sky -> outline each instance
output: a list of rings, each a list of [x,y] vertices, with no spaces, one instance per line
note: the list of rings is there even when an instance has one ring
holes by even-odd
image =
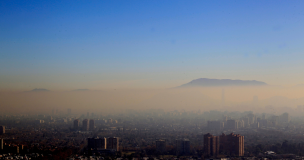
[[[31,90],[35,88],[45,88],[51,90],[92,89],[90,90],[125,88],[169,88],[178,86],[198,78],[236,79],[262,81],[272,85],[291,86],[304,83],[303,69],[304,33],[304,1],[259,0],[237,1],[205,1],[187,0],[146,1],[138,0],[126,1],[107,1],[30,1],[5,0],[0,2],[0,90]]]

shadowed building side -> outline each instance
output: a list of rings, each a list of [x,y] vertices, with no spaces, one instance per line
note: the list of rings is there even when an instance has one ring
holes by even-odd
[[[89,120],[88,119],[84,119],[82,124],[83,130],[84,131],[88,131],[89,127]]]
[[[240,136],[242,135],[232,133],[228,135],[225,135],[224,132],[221,136],[220,134],[220,153],[222,153],[233,156],[244,156],[244,136]]]
[[[75,119],[77,120],[74,120],[73,127],[76,131],[77,130],[79,129],[79,119]]]
[[[92,119],[90,119],[89,124],[89,130],[92,131],[95,129],[95,121]]]
[[[107,147],[105,148],[117,151],[119,151],[119,138],[117,137],[109,137],[111,138],[107,138],[107,142],[106,145]]]
[[[190,153],[190,143],[189,139],[180,139],[176,140],[176,154],[179,155],[189,155]]]
[[[204,135],[204,150],[206,155],[208,156],[212,156],[217,157],[215,156],[219,155],[219,138],[218,136],[214,136],[209,133],[208,133]]]
[[[0,126],[0,135],[1,135],[5,134],[5,126]]]
[[[166,141],[164,140],[157,140],[156,143],[156,151],[162,154],[166,152]]]
[[[98,138],[90,138],[86,139],[88,140],[88,148],[91,149],[106,149],[107,144],[106,143],[107,139],[105,138],[100,138],[96,137]]]

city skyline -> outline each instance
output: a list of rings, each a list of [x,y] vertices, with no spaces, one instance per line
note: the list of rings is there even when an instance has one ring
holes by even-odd
[[[304,77],[303,73],[304,45],[304,1],[272,0],[237,0],[233,1],[169,0],[162,1],[124,0],[107,1],[105,0],[41,1],[4,0],[0,2],[0,159],[9,159],[92,160],[273,160],[304,160]]]

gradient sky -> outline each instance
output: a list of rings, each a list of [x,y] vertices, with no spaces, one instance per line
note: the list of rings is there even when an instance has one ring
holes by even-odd
[[[36,88],[46,88],[52,90],[64,90],[84,88],[92,89],[115,88],[167,88],[174,87],[198,78],[209,78],[255,80],[263,81],[273,85],[295,85],[304,83],[303,69],[304,49],[304,1],[257,0],[247,1],[180,1],[176,0],[156,1],[124,1],[26,1],[4,0],[0,2],[0,89],[11,89],[30,90]]]

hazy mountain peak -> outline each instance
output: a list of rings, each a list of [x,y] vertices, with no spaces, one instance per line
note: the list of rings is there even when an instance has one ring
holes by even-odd
[[[182,85],[179,87],[191,87],[208,86],[257,86],[268,85],[264,82],[253,80],[241,80],[223,79],[214,79],[204,78],[201,78],[193,80],[190,82]]]
[[[73,90],[76,91],[89,91],[89,89],[75,89],[77,90]]]
[[[50,91],[50,90],[42,88],[36,88],[30,91],[35,92],[43,92]]]

